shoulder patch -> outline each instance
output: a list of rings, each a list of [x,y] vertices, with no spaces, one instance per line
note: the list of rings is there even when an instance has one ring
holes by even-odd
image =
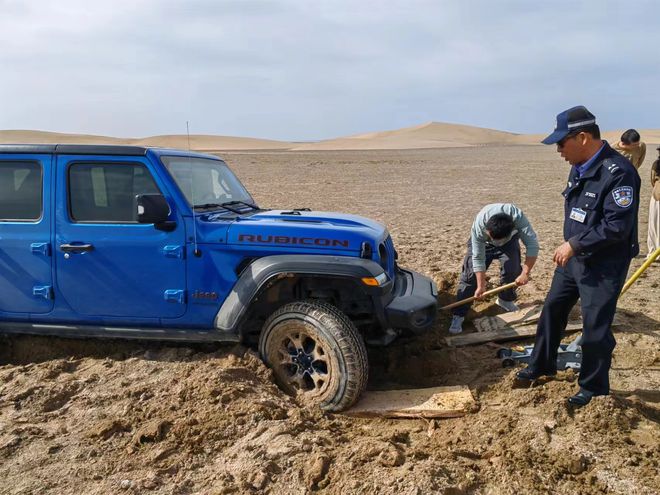
[[[630,186],[622,186],[617,188],[612,191],[613,198],[616,204],[622,208],[626,208],[633,204],[633,188]]]

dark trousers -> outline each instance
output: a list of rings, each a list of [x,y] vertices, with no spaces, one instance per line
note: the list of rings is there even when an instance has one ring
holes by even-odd
[[[512,282],[519,276],[522,270],[521,265],[521,254],[519,242],[519,236],[516,234],[505,244],[499,247],[486,244],[486,270],[496,258],[500,263],[500,285]],[[477,286],[476,277],[474,273],[472,257],[473,256],[471,240],[468,240],[468,246],[467,253],[464,259],[456,297],[457,301],[474,296]],[[513,301],[517,298],[515,288],[498,293],[500,298],[507,301]],[[454,309],[453,314],[457,316],[465,316],[470,308],[471,304],[465,304]]]
[[[556,267],[551,287],[544,305],[537,328],[536,340],[529,367],[540,372],[549,373],[555,371],[558,347],[565,331],[570,311],[580,298],[583,323],[582,360],[578,383],[581,387],[597,395],[605,395],[609,393],[609,372],[612,354],[616,344],[611,328],[616,308],[617,299],[625,281],[630,261],[626,258],[601,261],[596,263],[572,257],[566,267]]]

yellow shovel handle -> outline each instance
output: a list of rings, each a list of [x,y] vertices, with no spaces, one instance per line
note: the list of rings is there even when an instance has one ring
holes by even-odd
[[[517,286],[516,282],[512,282],[490,290],[483,293],[482,297],[485,297],[496,294],[503,291]],[[466,304],[475,300],[474,296],[453,303],[440,308],[442,310],[452,309],[452,308]]]
[[[629,288],[641,275],[660,255],[660,247],[653,252],[641,266],[630,278],[624,285],[620,294],[620,296],[624,294]]]

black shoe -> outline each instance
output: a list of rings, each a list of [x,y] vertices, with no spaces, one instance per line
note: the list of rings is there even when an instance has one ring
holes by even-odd
[[[582,407],[587,405],[591,400],[594,395],[595,394],[582,388],[574,395],[568,398],[567,400],[569,404],[575,407]]]
[[[557,371],[545,372],[541,372],[529,367],[528,367],[521,370],[516,373],[516,378],[519,380],[528,381],[532,381],[537,379],[543,376],[555,376]]]

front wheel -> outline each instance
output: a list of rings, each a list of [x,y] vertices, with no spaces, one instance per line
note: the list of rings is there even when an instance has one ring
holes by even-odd
[[[367,353],[364,342],[354,325],[346,315],[330,304],[318,301],[309,300],[287,304],[279,309],[266,321],[259,339],[259,350],[262,358],[273,371],[277,382],[286,392],[297,396],[305,402],[318,405],[326,411],[341,411],[355,403],[366,387],[368,375]]]

